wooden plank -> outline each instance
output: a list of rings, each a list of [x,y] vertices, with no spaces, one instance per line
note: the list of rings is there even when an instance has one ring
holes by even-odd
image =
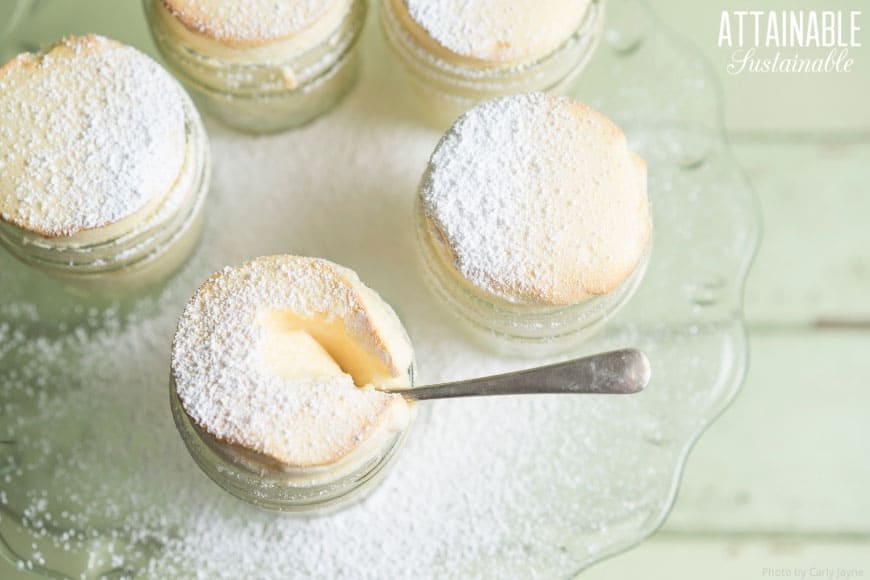
[[[643,578],[649,580],[671,580],[679,578],[713,580],[779,580],[827,580],[866,579],[870,573],[870,541],[863,539],[834,540],[783,538],[774,536],[745,538],[737,537],[687,537],[663,533],[632,551],[594,566],[579,577],[583,580],[608,580],[616,578]]]
[[[800,324],[812,325],[831,321],[850,324],[866,322],[870,329],[870,142],[843,144],[835,142],[793,142],[774,139],[768,141],[738,141],[733,147],[736,158],[747,173],[759,196],[764,222],[763,241],[747,285],[745,312],[750,323],[767,325]]]
[[[701,439],[690,456],[676,505],[664,529],[681,532],[870,534],[870,438],[866,437],[870,414],[870,332],[838,331],[775,332],[755,331],[750,333],[751,364],[745,388],[734,404]]]

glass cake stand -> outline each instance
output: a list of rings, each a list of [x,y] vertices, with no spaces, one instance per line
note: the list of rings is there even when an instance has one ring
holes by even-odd
[[[114,304],[72,293],[0,253],[0,551],[13,566],[49,577],[481,577],[567,577],[646,538],[662,523],[674,499],[684,462],[693,443],[737,394],[747,366],[747,345],[741,314],[742,287],[760,236],[755,198],[731,156],[722,131],[719,87],[699,54],[667,30],[641,2],[611,0],[605,39],[576,89],[576,95],[613,117],[648,163],[655,232],[648,272],[634,299],[605,328],[562,358],[627,346],[643,348],[652,360],[653,380],[644,393],[628,397],[512,397],[432,403],[390,475],[367,501],[327,517],[304,519],[262,513],[222,492],[202,475],[187,454],[171,420],[167,384],[169,344],[178,314],[196,286],[214,270],[259,255],[283,252],[323,256],[355,269],[399,311],[415,344],[422,383],[515,370],[537,362],[498,357],[470,343],[423,284],[415,264],[413,202],[417,181],[440,134],[417,121],[410,94],[389,55],[373,16],[364,35],[365,66],[360,84],[334,113],[298,131],[260,139],[235,135],[209,122],[215,168],[204,239],[186,268],[158,293]],[[39,11],[66,12],[23,27],[42,39],[89,31],[88,9],[99,10],[97,30],[151,50],[137,4],[90,0],[75,4],[46,2]]]

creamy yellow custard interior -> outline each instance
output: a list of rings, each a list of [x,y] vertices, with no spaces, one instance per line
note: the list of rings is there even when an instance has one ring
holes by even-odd
[[[266,337],[261,344],[264,361],[273,373],[284,378],[323,376],[348,376],[358,387],[393,382],[390,371],[381,360],[371,356],[344,331],[344,326],[340,320],[324,317],[313,319],[299,317],[290,311],[266,311],[260,317],[260,324],[267,330]]]

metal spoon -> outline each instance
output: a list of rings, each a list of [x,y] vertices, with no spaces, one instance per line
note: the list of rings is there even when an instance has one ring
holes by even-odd
[[[528,394],[630,394],[639,392],[648,384],[651,374],[649,360],[643,352],[635,349],[623,349],[536,368],[504,374],[402,390],[398,389],[381,389],[387,392],[398,393],[407,399],[419,400],[479,396]]]

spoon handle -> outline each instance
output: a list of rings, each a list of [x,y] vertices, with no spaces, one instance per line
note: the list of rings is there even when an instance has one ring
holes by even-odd
[[[651,373],[649,361],[644,353],[635,349],[623,349],[536,368],[504,374],[402,390],[386,390],[403,395],[406,399],[419,400],[478,396],[529,394],[629,394],[641,391],[648,383]]]

